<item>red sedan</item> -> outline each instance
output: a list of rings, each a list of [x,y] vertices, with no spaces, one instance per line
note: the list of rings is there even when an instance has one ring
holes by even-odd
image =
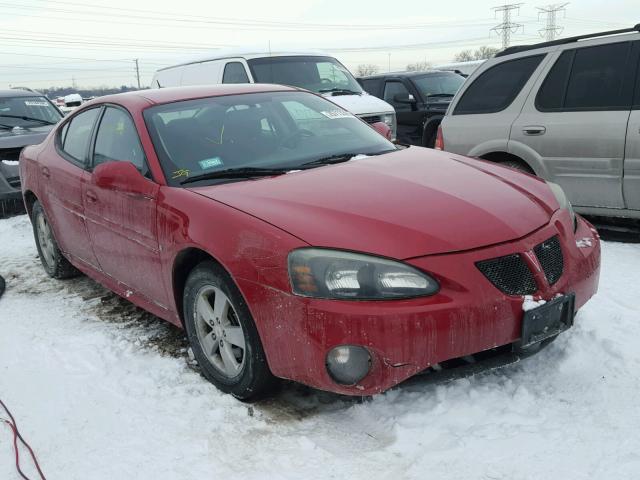
[[[417,147],[397,147],[360,120],[324,98],[293,88],[271,85],[228,85],[211,87],[149,90],[100,98],[87,103],[61,122],[42,144],[24,149],[20,161],[23,193],[43,266],[51,277],[64,278],[81,271],[150,312],[184,328],[204,375],[220,389],[244,400],[266,392],[278,376],[347,395],[367,395],[381,392],[441,362],[503,347],[533,352],[572,325],[575,313],[597,290],[601,250],[595,230],[572,210],[560,187],[498,165]]]

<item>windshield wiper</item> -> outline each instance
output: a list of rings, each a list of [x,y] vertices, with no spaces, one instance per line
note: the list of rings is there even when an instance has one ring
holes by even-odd
[[[332,88],[330,89],[321,89],[320,88],[319,93],[330,93],[346,95],[360,95],[361,93],[362,92],[357,92],[349,89],[339,88]]]
[[[15,126],[3,124],[0,124],[0,128],[13,129],[14,127]]]
[[[455,94],[443,93],[438,93],[436,94],[431,94],[427,95],[427,98],[442,97],[453,97],[454,95]]]
[[[31,117],[14,115],[0,114],[0,117],[21,119],[27,121],[35,121],[48,125],[53,125],[57,122],[51,122],[47,120]]]
[[[291,168],[265,168],[244,167],[240,168],[233,168],[212,172],[205,173],[184,179],[179,183],[182,185],[203,180],[214,179],[245,178],[264,176],[270,176],[283,174],[291,170]]]
[[[384,150],[380,152],[370,153],[357,152],[355,153],[345,153],[332,155],[301,164],[297,169],[302,169],[313,168],[317,166],[334,164],[346,162],[359,155],[368,156],[368,157],[380,155],[392,152],[397,149],[393,149],[391,150]]]

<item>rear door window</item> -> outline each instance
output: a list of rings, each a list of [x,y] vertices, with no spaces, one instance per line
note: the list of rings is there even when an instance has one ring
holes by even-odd
[[[465,91],[455,107],[453,115],[470,114],[495,113],[506,109],[513,101],[541,62],[545,55],[543,54],[510,60],[496,65],[481,73]]]
[[[632,84],[629,68],[631,61],[631,50],[632,42],[622,42],[564,51],[549,73],[536,98],[536,106],[541,110],[555,110],[572,111],[620,109],[631,108]]]
[[[224,70],[222,83],[229,83],[233,84],[250,83],[244,66],[241,62],[231,62],[226,64]]]
[[[100,111],[100,108],[93,108],[75,116],[68,125],[63,128],[61,133],[64,135],[60,142],[63,152],[70,156],[75,160],[84,164],[86,163],[87,155],[93,127]]]

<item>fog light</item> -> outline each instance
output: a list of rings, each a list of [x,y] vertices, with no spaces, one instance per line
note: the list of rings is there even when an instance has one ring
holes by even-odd
[[[326,362],[327,369],[331,377],[338,383],[345,385],[354,385],[364,378],[369,372],[371,364],[371,358],[369,352],[363,347],[359,346],[343,345],[332,349],[327,355]]]

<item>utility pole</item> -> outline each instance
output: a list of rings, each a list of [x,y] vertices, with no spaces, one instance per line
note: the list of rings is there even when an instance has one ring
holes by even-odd
[[[138,89],[142,88],[141,87],[140,79],[139,64],[139,59],[134,59],[136,71],[137,83]]]
[[[512,33],[516,33],[523,25],[523,24],[512,22],[512,12],[515,11],[519,12],[520,6],[524,3],[518,3],[516,4],[504,4],[506,5],[492,8],[496,16],[500,13],[502,13],[502,23],[492,28],[492,30],[499,34],[502,38],[502,47],[505,48],[509,47]]]
[[[569,4],[569,2],[561,4],[553,4],[542,7],[536,7],[539,11],[538,18],[542,15],[546,15],[546,27],[539,30],[540,35],[544,37],[546,41],[552,41],[563,31],[564,27],[558,26],[557,23],[557,14],[566,11],[565,7]]]

